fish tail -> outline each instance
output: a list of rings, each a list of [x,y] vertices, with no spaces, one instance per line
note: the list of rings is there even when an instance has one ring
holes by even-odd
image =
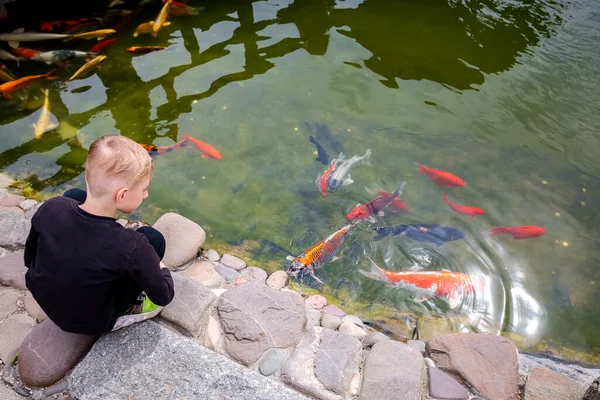
[[[363,155],[362,163],[367,166],[371,166],[369,159],[371,155],[371,149],[367,149],[367,150],[364,156]]]
[[[418,164],[417,163],[418,167],[418,171],[419,173],[426,174],[427,170],[427,168],[422,165]]]
[[[497,235],[499,234],[508,233],[506,227],[498,227],[490,230],[490,233],[492,237]]]
[[[449,204],[450,204],[450,202],[448,198],[446,193],[444,193],[443,196],[443,201]]]
[[[375,263],[372,259],[368,258],[370,262],[370,270],[368,271],[363,270],[359,270],[360,273],[369,278],[376,280],[384,281],[388,279],[387,278],[385,274],[386,271],[381,268],[375,264]]]
[[[400,185],[398,189],[393,193],[393,197],[396,198],[396,197],[400,197],[403,191],[405,186],[406,186],[406,181],[403,181]]]
[[[185,140],[190,140],[190,137],[187,133],[183,132],[182,131],[182,136],[184,139]]]
[[[316,139],[311,135],[310,137],[309,135],[309,141],[314,144],[316,145],[317,143]]]
[[[378,235],[373,238],[373,241],[377,241],[380,240],[389,235],[390,232],[386,230],[384,229],[386,228],[377,227],[379,228],[374,228],[374,229]]]
[[[54,69],[50,71],[43,75],[46,79],[58,79],[59,77],[59,76],[56,69]]]

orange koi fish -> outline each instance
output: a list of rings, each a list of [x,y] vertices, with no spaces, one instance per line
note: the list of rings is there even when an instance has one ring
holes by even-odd
[[[45,74],[29,76],[14,80],[0,85],[0,94],[6,98],[11,98],[11,93],[15,91],[23,88],[29,85],[34,81],[42,79],[57,79],[58,75],[55,74],[55,69]]]
[[[168,47],[162,46],[135,46],[127,48],[127,51],[131,53],[144,54],[152,52],[166,49]]]
[[[388,283],[396,287],[408,290],[413,294],[415,302],[424,302],[434,297],[441,298],[447,301],[452,309],[457,307],[461,302],[464,295],[475,292],[476,287],[470,275],[446,270],[440,271],[408,271],[392,272],[382,269],[369,259],[371,263],[370,271],[360,270],[362,274],[370,278]],[[481,280],[478,286],[483,287],[484,283]]]
[[[399,188],[395,192],[381,196],[365,204],[360,204],[350,211],[346,217],[349,221],[356,220],[367,220],[370,222],[375,222],[374,216],[377,215],[383,216],[383,209],[389,205],[390,205],[393,200],[401,195],[406,182],[402,182]]]
[[[338,159],[332,159],[330,166],[323,174],[318,176],[315,182],[320,192],[322,197],[326,197],[328,190],[328,181],[331,175],[336,168]]]
[[[476,216],[485,214],[485,211],[483,209],[469,206],[458,205],[451,202],[448,198],[444,192],[443,197],[443,201],[449,205],[452,210],[459,214],[471,217],[472,220],[474,220]]]
[[[460,178],[448,172],[431,168],[426,167],[422,165],[418,165],[418,171],[426,176],[430,177],[433,182],[440,186],[449,187],[463,187],[467,184]]]
[[[390,206],[391,208],[397,211],[407,213],[408,211],[407,205],[400,199],[399,198],[395,198],[391,201]],[[389,193],[384,191],[380,191],[376,193],[376,196],[388,196],[391,194]]]
[[[347,236],[351,234],[355,228],[355,224],[349,224],[311,247],[295,258],[290,256],[287,258],[292,262],[287,272],[296,278],[300,274],[308,274],[314,278],[318,283],[324,283],[314,275],[314,270],[320,268],[325,264],[337,260],[335,256],[338,252]]]
[[[152,30],[151,35],[156,38],[158,32],[162,27],[171,25],[169,24],[171,23],[166,21],[169,14],[168,10],[173,0],[167,0],[164,5],[157,17],[152,23]]]
[[[183,132],[183,138],[188,141],[192,143],[199,151],[203,153],[201,158],[211,158],[219,160],[223,159],[220,152],[213,147],[208,144],[190,136],[187,133]]]
[[[508,234],[512,236],[515,240],[538,237],[545,234],[547,231],[545,228],[537,226],[520,226],[516,227],[498,227],[490,230],[491,237],[501,234]]]
[[[173,145],[169,146],[159,146],[143,144],[139,143],[151,156],[156,154],[161,155],[186,146],[189,141],[187,140],[183,140]]]

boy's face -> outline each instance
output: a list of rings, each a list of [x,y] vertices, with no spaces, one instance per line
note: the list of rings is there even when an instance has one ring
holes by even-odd
[[[117,195],[117,209],[122,212],[127,214],[131,214],[141,205],[142,201],[148,197],[148,189],[151,179],[151,175],[139,181],[134,187],[128,189],[122,193],[120,189]]]

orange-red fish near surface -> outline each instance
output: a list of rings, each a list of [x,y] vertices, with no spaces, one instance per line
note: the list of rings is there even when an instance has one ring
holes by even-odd
[[[18,47],[20,48],[15,48],[11,49],[14,54],[20,57],[27,59],[31,59],[35,57],[36,55],[40,53],[40,51],[26,48],[22,48]]]
[[[456,213],[471,217],[472,220],[474,220],[476,216],[485,214],[485,211],[483,209],[474,207],[459,205],[455,204],[450,201],[445,193],[443,195],[443,201],[447,203],[453,211],[457,212]]]
[[[516,240],[530,238],[534,238],[545,234],[547,231],[545,228],[537,226],[520,226],[516,227],[498,227],[490,230],[491,237],[501,234],[508,234],[512,236]]]
[[[354,224],[349,224],[306,250],[297,257],[289,257],[292,262],[287,272],[291,275],[295,277],[299,274],[309,274],[322,285],[322,283],[314,274],[314,270],[321,267],[325,264],[335,260],[335,256],[340,249],[346,237],[352,233],[355,228]]]
[[[181,141],[176,143],[176,144],[169,146],[159,146],[143,144],[139,143],[146,151],[152,155],[157,154],[161,155],[183,147],[186,147],[186,144],[190,142],[187,140],[183,140]]]
[[[467,184],[460,178],[448,172],[431,168],[426,167],[422,165],[418,165],[418,171],[426,176],[430,177],[433,182],[440,186],[449,187],[462,187]]]
[[[95,45],[90,49],[90,52],[99,52],[108,46],[112,43],[118,40],[118,38],[113,38],[111,39],[105,39],[101,41]]]
[[[183,134],[183,138],[191,142],[199,151],[203,153],[202,156],[204,158],[211,158],[219,160],[223,159],[220,152],[213,147],[208,144],[190,136],[184,132]]]
[[[384,208],[391,204],[393,200],[401,195],[406,182],[402,182],[399,188],[393,193],[378,197],[370,202],[358,205],[350,211],[346,217],[349,221],[356,220],[368,220],[374,223],[374,216],[380,214]]]
[[[316,180],[316,183],[320,192],[322,197],[326,197],[326,195],[328,191],[328,184],[327,182],[330,176],[335,169],[337,164],[337,159],[332,159],[331,162],[330,167],[322,174],[324,175],[319,175]]]
[[[390,207],[395,210],[400,212],[404,212],[404,213],[408,212],[408,209],[406,205],[402,200],[398,198],[394,198],[390,204]],[[391,194],[389,193],[384,191],[380,191],[376,193],[376,196],[388,196]]]
[[[11,98],[11,93],[15,91],[23,88],[29,85],[34,81],[42,79],[57,79],[59,75],[55,75],[55,69],[45,74],[29,76],[14,80],[0,85],[0,94],[6,98]]]
[[[166,49],[166,47],[164,46],[135,46],[127,48],[127,51],[131,53],[144,54],[152,52]]]

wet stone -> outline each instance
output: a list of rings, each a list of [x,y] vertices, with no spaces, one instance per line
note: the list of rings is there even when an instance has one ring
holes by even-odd
[[[24,264],[24,253],[22,250],[10,254],[4,257],[0,258],[0,284],[13,287],[17,289],[24,290],[26,289],[25,276],[27,269]]]
[[[12,361],[9,356],[17,351],[23,341],[32,330],[36,323],[32,318],[24,314],[14,314],[5,319],[0,325],[0,338],[3,338],[0,342],[0,359],[6,364]]]
[[[267,278],[267,272],[257,267],[248,267],[240,271],[240,276],[244,278],[248,282],[254,282],[264,284]]]
[[[342,318],[345,316],[345,312],[338,307],[332,304],[325,306],[322,310],[324,314],[329,314],[334,315],[340,318]]]
[[[14,289],[0,286],[0,320],[1,322],[4,318],[18,310],[17,302],[20,298],[20,294]]]
[[[268,286],[274,289],[279,290],[285,287],[288,282],[288,274],[284,271],[277,271],[275,272],[269,276],[266,282]]]
[[[203,257],[207,259],[208,261],[213,262],[217,262],[220,260],[220,256],[217,251],[216,251],[212,249],[208,249],[210,250],[206,250],[203,254]]]
[[[406,344],[420,351],[422,355],[424,355],[425,357],[426,351],[426,347],[425,342],[418,340],[408,340]]]
[[[321,326],[328,329],[335,330],[341,325],[342,321],[339,317],[332,314],[328,314],[324,313],[321,310]]]
[[[470,393],[453,378],[438,368],[428,368],[429,380],[430,396],[436,399],[453,400],[464,400],[469,399]]]
[[[213,269],[227,281],[232,282],[236,280],[239,276],[239,272],[234,269],[231,268],[223,265],[216,265]]]
[[[327,302],[326,298],[320,295],[312,295],[305,299],[305,305],[310,308],[319,309],[319,310],[324,308],[327,304]]]
[[[225,254],[220,258],[220,263],[228,267],[235,269],[236,271],[240,271],[246,268],[246,261],[244,261],[244,260],[229,254]]]
[[[286,356],[286,351],[282,349],[277,349],[273,348],[273,349],[268,350],[266,355],[261,362],[259,367],[259,371],[262,375],[267,376],[271,375],[279,370]]]

